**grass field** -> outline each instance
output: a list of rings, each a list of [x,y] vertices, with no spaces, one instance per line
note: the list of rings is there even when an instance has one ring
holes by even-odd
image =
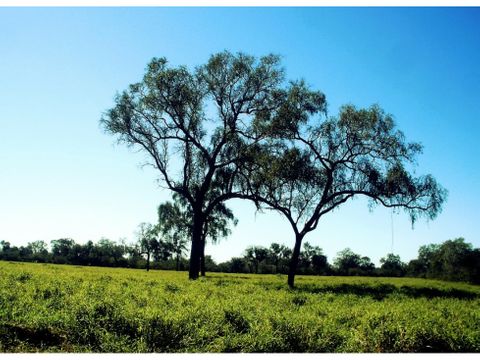
[[[480,286],[418,279],[298,276],[295,290],[287,289],[285,276],[270,275],[212,274],[198,281],[189,281],[185,272],[152,271],[38,264],[0,262],[0,352],[304,352],[480,352]]]

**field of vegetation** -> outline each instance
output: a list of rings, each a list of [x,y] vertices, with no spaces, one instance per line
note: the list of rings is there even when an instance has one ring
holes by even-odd
[[[298,276],[295,290],[288,289],[284,275],[211,274],[197,281],[189,281],[185,272],[89,267],[66,265],[0,262],[0,352],[301,352],[480,352],[480,287],[467,284],[408,278],[382,278]]]

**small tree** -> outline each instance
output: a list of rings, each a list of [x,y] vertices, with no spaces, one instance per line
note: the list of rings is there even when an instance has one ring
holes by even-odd
[[[291,256],[291,250],[287,247],[285,245],[276,243],[272,243],[268,250],[268,259],[271,264],[275,267],[275,273],[285,273],[288,266],[288,262]]]
[[[137,232],[138,244],[139,249],[139,253],[146,256],[146,270],[149,271],[150,269],[150,260],[152,255],[158,247],[158,241],[157,237],[158,233],[158,228],[151,224],[143,222],[139,224]]]
[[[0,240],[0,251],[2,252],[6,251],[5,252],[9,250],[11,246],[10,242],[8,242],[4,240]]]
[[[28,246],[31,250],[33,254],[42,254],[48,251],[46,242],[42,240],[38,240],[36,241],[35,241],[28,243],[27,248]]]
[[[176,257],[176,269],[178,272],[179,268],[180,258],[187,249],[187,245],[191,236],[191,218],[187,215],[189,215],[182,207],[178,199],[174,202],[165,202],[158,207],[158,227],[162,238],[171,251]]]
[[[229,260],[229,261],[219,264],[219,269],[224,272],[239,273],[244,273],[249,272],[248,270],[248,266],[246,263],[245,258],[234,257]]]
[[[318,275],[326,275],[330,273],[330,268],[326,256],[321,254],[316,254],[312,256],[312,260],[311,261],[314,273]]]
[[[208,240],[210,240],[212,244],[217,244],[222,239],[228,237],[231,233],[231,229],[230,225],[236,226],[238,223],[238,219],[234,217],[233,212],[223,203],[219,203],[212,211],[206,221],[202,235],[201,265],[201,276],[205,276],[206,268],[205,260],[206,262],[205,248]]]
[[[75,240],[68,238],[62,238],[60,239],[53,240],[49,243],[51,243],[52,254],[54,262],[63,263],[68,263],[71,259],[72,251],[75,244]]]
[[[375,270],[375,266],[369,257],[365,256],[364,256],[362,257],[361,257],[359,266],[360,274],[363,275],[369,275],[373,274]]]
[[[32,258],[36,261],[40,261],[43,262],[48,260],[48,246],[46,242],[42,240],[39,240],[28,243],[27,248],[29,248],[32,254]]]
[[[253,267],[252,272],[258,273],[259,268],[259,264],[267,259],[269,254],[268,249],[260,246],[249,246],[245,251],[245,258]]]
[[[338,253],[336,258],[334,260],[334,265],[337,272],[341,275],[368,275],[372,274],[375,269],[374,265],[371,261],[369,257],[359,255],[353,252],[350,248],[346,248]]]
[[[180,196],[174,194],[173,199],[173,203],[168,201],[160,205],[158,209],[159,227],[161,234],[173,248],[173,252],[177,255],[177,271],[179,266],[179,259],[185,250],[190,239],[193,227],[193,218],[191,209],[188,203],[184,201]],[[205,223],[202,234],[201,259],[201,275],[205,277],[205,249],[208,238],[213,243],[217,243],[221,238],[225,238],[231,233],[230,224],[236,225],[238,222],[229,208],[227,208],[223,203],[219,203],[212,211]]]
[[[475,272],[472,265],[476,265],[477,269],[480,267],[479,263],[475,264],[470,261],[474,252],[472,244],[465,242],[464,238],[457,238],[452,240],[448,240],[436,247],[436,251],[432,251],[430,255],[430,267],[428,273],[430,277],[441,278],[441,279],[457,281],[471,281],[471,275]]]
[[[406,264],[401,261],[400,256],[392,253],[388,253],[385,257],[380,259],[381,266],[380,269],[382,275],[392,277],[400,277],[405,275],[406,271]]]
[[[300,266],[304,268],[303,272],[307,273],[324,274],[328,272],[328,266],[327,257],[323,254],[323,250],[319,247],[310,245],[307,241],[303,245],[303,251],[301,251],[299,260]]]
[[[429,244],[420,246],[417,259],[410,261],[408,268],[409,274],[414,276],[425,277],[430,276],[435,271],[432,266],[433,262],[434,256],[439,250],[439,244]]]
[[[351,269],[355,269],[360,267],[361,256],[353,252],[350,248],[346,248],[338,253],[336,259],[335,257],[334,262],[335,270],[341,275],[348,275]]]
[[[319,266],[322,261],[319,257],[324,257],[326,263],[326,257],[323,256],[323,252],[321,248],[317,246],[312,246],[310,243],[306,242],[303,245],[303,251],[301,251],[299,259],[300,267],[303,267],[305,273],[311,273],[313,270],[313,259],[315,256],[315,259],[318,263]]]

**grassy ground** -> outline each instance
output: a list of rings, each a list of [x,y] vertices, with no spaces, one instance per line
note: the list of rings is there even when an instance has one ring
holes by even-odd
[[[0,262],[0,352],[7,352],[250,352],[480,352],[480,286],[416,279],[298,276],[296,290],[287,289],[285,276],[270,275],[212,274],[198,281],[188,281],[185,272],[152,271],[38,264]]]

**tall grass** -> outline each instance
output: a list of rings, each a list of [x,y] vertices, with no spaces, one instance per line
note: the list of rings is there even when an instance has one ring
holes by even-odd
[[[0,351],[7,352],[216,352],[480,352],[480,286],[416,279],[298,276],[296,290],[288,289],[284,275],[213,274],[197,281],[189,281],[185,273],[169,271],[151,271],[54,265],[0,262]]]

